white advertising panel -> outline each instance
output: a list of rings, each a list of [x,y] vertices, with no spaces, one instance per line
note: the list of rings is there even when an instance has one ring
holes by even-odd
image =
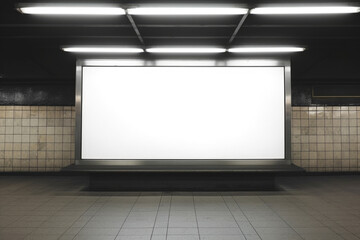
[[[204,159],[285,159],[285,95],[284,67],[116,67],[92,67],[83,67],[82,78],[82,100],[81,159],[194,159],[194,161]]]

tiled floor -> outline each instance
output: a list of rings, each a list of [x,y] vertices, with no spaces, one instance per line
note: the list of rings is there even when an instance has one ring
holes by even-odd
[[[311,240],[360,239],[360,176],[306,177],[283,178],[278,181],[284,191],[270,192],[224,192],[202,193],[156,192],[152,193],[92,192],[84,190],[87,180],[83,177],[25,177],[1,176],[0,181],[0,240],[23,239],[64,239],[138,240],[233,240],[237,239],[258,240],[288,240],[307,239]]]

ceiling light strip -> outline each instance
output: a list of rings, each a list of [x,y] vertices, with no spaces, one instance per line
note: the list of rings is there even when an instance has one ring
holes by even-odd
[[[190,15],[242,15],[247,13],[248,9],[244,8],[231,8],[211,7],[207,8],[193,7],[152,7],[154,8],[148,7],[140,7],[138,8],[131,8],[127,10],[129,14],[134,15],[165,15],[169,16]]]
[[[69,52],[80,53],[139,53],[144,52],[144,50],[140,48],[134,48],[114,47],[62,47],[63,51]]]
[[[285,47],[283,46],[281,47],[242,47],[232,48],[228,49],[228,52],[235,53],[286,53],[297,52],[301,52],[305,50],[305,48],[301,47],[297,47],[289,46]]]
[[[21,12],[25,14],[46,15],[125,15],[125,10],[121,8],[117,7],[108,7],[86,6],[54,6],[42,7],[38,6],[40,7],[22,7],[18,9]]]
[[[160,54],[189,54],[193,53],[195,54],[218,53],[222,53],[226,52],[235,53],[282,53],[301,52],[306,49],[302,47],[290,46],[250,46],[248,47],[238,47],[227,49],[223,48],[209,47],[168,47],[150,48],[146,49],[146,52]],[[74,46],[72,47],[63,47],[62,50],[67,52],[80,53],[107,53],[111,54],[124,53],[141,53],[145,51],[141,48],[121,47],[88,47]]]
[[[152,53],[195,53],[222,53],[226,52],[226,49],[222,48],[213,48],[207,47],[209,48],[203,47],[194,48],[180,47],[164,47],[160,48],[150,48],[146,49],[147,52]]]
[[[350,6],[315,6],[295,7],[287,6],[289,7],[283,6],[285,7],[263,7],[255,8],[251,10],[250,11],[251,14],[278,15],[282,15],[313,14],[345,14],[356,13],[360,12],[360,7]]]
[[[38,5],[26,5],[17,9],[24,14],[64,15],[125,15],[125,10],[117,6],[111,5],[94,6],[84,5],[53,5],[40,6]],[[141,7],[137,8],[133,8],[127,9],[128,13],[132,15],[163,15],[167,16],[196,15],[243,15],[247,13],[248,9],[244,8],[228,7],[149,7]],[[279,7],[259,7],[250,10],[251,14],[276,14],[281,15],[304,14],[339,14],[356,13],[360,12],[360,6],[281,6]]]

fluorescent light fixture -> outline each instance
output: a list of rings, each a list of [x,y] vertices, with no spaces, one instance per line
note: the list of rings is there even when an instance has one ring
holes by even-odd
[[[350,6],[313,6],[301,7],[297,7],[293,6],[295,7],[263,7],[255,8],[250,11],[251,14],[276,14],[280,15],[297,14],[337,14],[356,13],[360,12],[360,7]]]
[[[145,60],[129,59],[90,59],[88,60],[84,60],[84,65],[93,66],[144,66],[146,65],[146,61]]]
[[[187,47],[166,47],[162,48],[152,48],[146,49],[147,52],[152,53],[221,53],[226,52],[226,49],[222,48],[218,48],[202,47],[196,47],[191,48]]]
[[[170,16],[175,15],[228,15],[242,15],[247,13],[249,9],[243,8],[229,8],[231,7],[224,8],[210,7],[206,8],[196,7],[138,7],[140,8],[135,8],[129,9],[127,10],[129,14],[134,15],[166,15]]]
[[[19,8],[19,11],[25,14],[29,14],[50,15],[125,15],[125,10],[121,8],[117,7],[109,7],[87,6],[45,6],[43,7],[39,6],[36,6],[32,7],[23,7]]]
[[[80,53],[115,53],[140,53],[144,51],[143,49],[139,48],[135,48],[115,47],[65,47],[64,46],[63,51],[69,52]]]
[[[168,59],[164,60],[156,60],[155,62],[155,66],[216,66],[216,61],[214,60],[173,60]]]
[[[228,52],[237,53],[286,53],[297,52],[301,52],[305,50],[305,48],[299,47],[291,47],[287,46],[289,47],[244,47],[232,48],[228,49]]]

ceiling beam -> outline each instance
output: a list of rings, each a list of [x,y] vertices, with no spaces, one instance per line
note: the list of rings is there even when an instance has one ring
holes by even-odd
[[[124,27],[127,28],[132,27],[132,25],[126,24],[0,24],[0,27],[5,28],[47,28],[45,27],[54,28],[120,28]],[[226,25],[228,24],[137,24],[135,25],[139,28],[232,28],[238,26],[233,24]]]
[[[123,36],[105,35],[101,36],[97,35],[98,36],[92,35],[65,35],[61,36],[57,35],[18,35],[16,36],[0,36],[0,39],[43,39],[47,38],[52,39],[60,39],[58,38],[67,39],[75,38],[82,39],[123,39],[121,38],[127,39],[131,38],[135,39],[139,37],[135,36]],[[255,35],[251,36],[237,36],[233,38],[236,39],[293,39],[360,39],[360,35],[352,36],[314,36],[316,35],[310,36],[280,36],[282,35],[262,36]],[[146,36],[141,39],[226,39],[229,37],[223,36]]]
[[[46,27],[53,28],[119,28],[124,27],[131,28],[132,26],[128,24],[0,24],[0,27],[5,28],[48,28]]]
[[[301,25],[293,24],[260,24],[262,25],[256,24],[246,24],[248,25],[244,25],[243,28],[359,28],[360,26],[360,25],[353,25],[346,24],[340,25],[341,24],[333,25],[324,25],[320,24],[314,25],[308,24],[310,25],[299,24]]]
[[[132,26],[128,24],[0,24],[0,28],[132,28]],[[315,25],[310,25],[282,24],[248,24],[240,26],[243,28],[360,28],[360,25],[356,24],[351,25],[347,24],[327,25],[323,25],[319,24]],[[137,24],[136,26],[139,28],[234,28],[238,26],[234,24]]]
[[[228,47],[229,47],[235,38],[240,29],[243,25],[245,21],[249,14],[249,9],[245,15],[243,15],[234,31],[230,38],[228,42]]]
[[[129,15],[127,10],[125,10],[126,15],[131,24],[131,25],[133,28],[141,44],[144,51],[146,50],[145,42],[144,41],[137,26],[136,25],[135,21],[134,20],[130,14]]]

